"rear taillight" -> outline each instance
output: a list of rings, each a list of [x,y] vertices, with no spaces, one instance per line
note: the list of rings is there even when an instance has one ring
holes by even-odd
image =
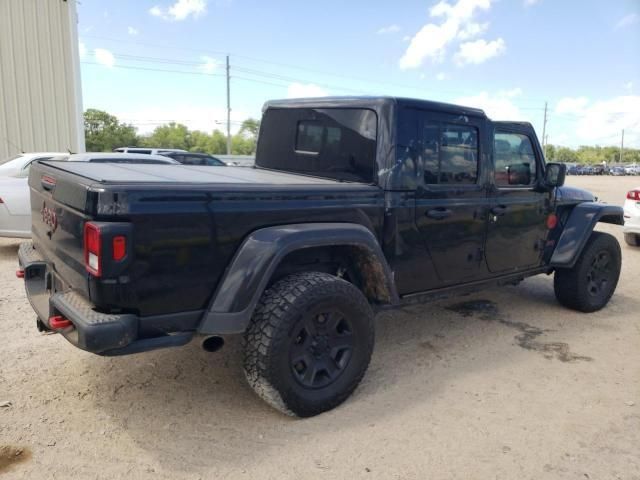
[[[632,190],[627,193],[627,197],[626,198],[631,200],[640,201],[640,190]]]
[[[91,222],[86,222],[84,228],[84,258],[86,270],[95,276],[100,277],[102,269],[102,248],[101,233],[99,228]]]

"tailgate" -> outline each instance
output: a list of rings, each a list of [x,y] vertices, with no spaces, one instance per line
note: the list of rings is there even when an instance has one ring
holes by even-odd
[[[30,167],[29,183],[31,210],[33,243],[38,252],[50,266],[54,273],[55,290],[63,290],[72,287],[83,292],[88,296],[88,288],[87,275],[84,264],[83,239],[83,226],[89,215],[96,195],[88,189],[94,181],[68,172],[56,167],[57,162],[35,163]],[[65,162],[59,162],[61,167]]]

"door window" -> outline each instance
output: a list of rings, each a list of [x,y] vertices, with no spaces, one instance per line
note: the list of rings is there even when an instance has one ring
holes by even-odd
[[[495,183],[499,186],[528,186],[533,184],[536,179],[537,171],[536,158],[530,138],[524,134],[514,133],[495,133],[494,140],[494,147]]]
[[[425,184],[475,184],[478,176],[478,130],[474,127],[431,122],[425,122],[423,130],[423,156],[424,178]]]

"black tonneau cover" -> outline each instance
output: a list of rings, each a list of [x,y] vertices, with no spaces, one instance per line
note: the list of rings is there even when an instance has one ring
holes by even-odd
[[[334,185],[338,183],[334,180],[256,168],[177,165],[168,164],[163,165],[130,164],[112,163],[66,162],[45,161],[40,163],[47,166],[82,177],[95,182],[123,184],[132,183],[164,183],[233,184],[265,184],[296,185]]]

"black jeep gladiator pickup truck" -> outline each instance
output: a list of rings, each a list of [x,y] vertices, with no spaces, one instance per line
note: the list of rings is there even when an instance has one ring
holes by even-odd
[[[57,332],[81,349],[103,355],[121,355],[186,344],[196,335],[208,351],[221,347],[225,335],[244,334],[244,368],[249,383],[262,398],[285,413],[309,417],[337,406],[350,395],[366,372],[374,344],[374,312],[382,309],[474,290],[487,285],[512,284],[533,275],[555,273],[554,288],[559,303],[587,313],[605,307],[616,288],[621,265],[620,245],[612,235],[592,231],[597,221],[623,225],[622,208],[596,202],[591,193],[563,186],[565,165],[547,163],[530,123],[490,121],[482,110],[420,100],[375,97],[311,99],[267,102],[264,109],[254,168],[231,167],[222,169],[180,165],[116,165],[42,161],[30,168],[33,241],[20,246],[18,276],[23,276],[39,329]]]

